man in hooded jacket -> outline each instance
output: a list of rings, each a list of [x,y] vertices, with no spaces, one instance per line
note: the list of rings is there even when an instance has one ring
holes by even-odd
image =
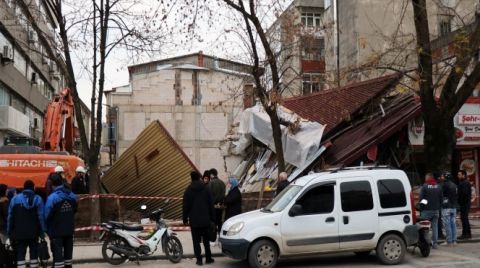
[[[45,211],[44,213],[47,224],[47,231],[51,241],[51,250],[53,254],[54,267],[72,267],[73,244],[74,226],[74,215],[77,209],[76,195],[64,186],[62,177],[57,174],[53,174],[51,179],[53,187],[53,191],[48,198],[45,207]]]
[[[201,180],[201,174],[196,171],[192,171],[190,175],[192,181],[185,191],[183,198],[183,222],[185,225],[189,224],[191,228],[191,232],[195,256],[197,260],[196,265],[203,265],[201,253],[200,241],[202,241],[205,249],[206,264],[214,263],[211,253],[209,241],[209,227],[211,222],[215,219],[213,203],[211,192]]]
[[[17,253],[17,267],[26,267],[25,258],[27,248],[29,248],[30,256],[30,267],[33,268],[38,267],[38,237],[44,237],[46,229],[43,212],[44,206],[42,198],[34,193],[34,184],[30,179],[24,182],[24,188],[21,194],[15,196],[10,203],[9,208],[7,230],[8,236],[13,240],[15,240]]]

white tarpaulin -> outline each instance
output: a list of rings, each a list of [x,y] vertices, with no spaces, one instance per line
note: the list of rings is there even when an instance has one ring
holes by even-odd
[[[285,161],[297,167],[303,167],[310,155],[318,151],[325,126],[318,123],[309,121],[302,118],[284,107],[280,106],[277,112],[282,122],[291,122],[289,123],[299,122],[299,130],[294,134],[290,133],[289,129],[282,125],[282,139]],[[264,110],[261,104],[257,103],[254,107],[249,108],[244,111],[241,119],[238,134],[240,134],[239,140],[233,143],[236,146],[232,149],[234,154],[240,154],[251,144],[252,137],[258,140],[264,144],[270,149],[275,152],[274,142],[272,136],[272,130],[269,116]]]

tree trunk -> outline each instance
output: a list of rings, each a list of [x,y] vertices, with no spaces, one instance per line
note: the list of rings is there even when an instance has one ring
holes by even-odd
[[[100,186],[98,161],[94,163],[89,162],[89,168],[90,172],[89,181],[89,186],[90,194],[95,195],[100,193]],[[101,223],[101,213],[100,198],[91,198],[90,201],[90,222],[92,226]],[[95,232],[91,232],[91,238],[94,239],[99,235]]]
[[[426,167],[428,172],[438,172],[451,171],[452,161],[452,156],[456,143],[456,139],[455,130],[452,117],[439,115],[440,116],[431,116],[431,119],[425,120],[424,150],[425,155]]]

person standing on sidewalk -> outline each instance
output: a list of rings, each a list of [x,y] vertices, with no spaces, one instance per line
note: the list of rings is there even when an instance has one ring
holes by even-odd
[[[194,251],[197,265],[203,265],[200,243],[202,240],[205,250],[206,264],[213,263],[214,259],[212,258],[209,241],[209,230],[210,224],[214,219],[214,212],[212,196],[209,190],[201,180],[202,175],[196,171],[192,171],[190,175],[191,177],[191,183],[186,189],[183,196],[183,221],[184,225],[190,225]]]
[[[242,196],[240,191],[238,187],[238,180],[233,176],[231,176],[228,180],[228,193],[225,198],[224,202],[225,206],[225,221],[230,218],[237,215],[242,213]]]
[[[6,195],[7,190],[8,186],[4,184],[0,184],[0,240],[0,244],[4,244],[6,242],[7,236],[7,221],[8,213],[9,201]]]
[[[34,189],[35,185],[30,179],[24,182],[24,188],[21,194],[15,196],[10,203],[8,217],[8,235],[10,239],[15,241],[16,247],[16,251],[17,267],[21,268],[26,267],[25,258],[27,248],[29,248],[30,260],[30,266],[28,267],[34,268],[38,267],[38,237],[44,238],[46,229],[43,212],[44,206],[41,197],[35,194]]]
[[[53,254],[54,267],[72,267],[73,246],[74,224],[74,216],[77,210],[76,195],[64,187],[63,178],[58,174],[53,174],[51,178],[52,184],[54,190],[48,198],[45,207],[45,218],[47,223],[48,233],[51,243],[51,250]]]
[[[224,182],[218,178],[218,171],[213,167],[210,171],[211,179],[208,185],[213,197],[213,201],[215,210],[215,220],[214,222],[217,228],[217,232],[220,233],[223,222],[223,202],[225,197],[226,191],[226,186]]]
[[[456,226],[456,210],[458,197],[457,194],[457,187],[452,181],[452,177],[450,172],[446,172],[441,175],[440,179],[443,183],[442,190],[443,194],[442,207],[442,219],[444,227],[446,234],[446,241],[440,245],[445,245],[452,246],[457,243]]]
[[[460,210],[460,214],[462,225],[462,235],[457,239],[471,239],[471,232],[469,220],[469,214],[471,202],[471,185],[469,181],[465,170],[458,170],[457,176],[459,181],[458,190],[458,201]]]
[[[443,197],[441,189],[434,177],[432,173],[427,173],[425,177],[425,182],[420,191],[419,199],[421,200],[425,199],[428,202],[425,207],[421,212],[421,217],[430,219],[432,224],[432,248],[438,248],[438,228],[439,210],[441,209],[441,205]]]
[[[76,169],[76,176],[72,179],[71,186],[72,192],[75,194],[88,194],[88,185],[86,179],[86,169],[82,166],[78,166]]]

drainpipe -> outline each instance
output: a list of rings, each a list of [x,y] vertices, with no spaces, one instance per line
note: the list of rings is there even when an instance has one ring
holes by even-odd
[[[339,32],[339,15],[338,0],[336,0],[335,3],[335,17],[336,37],[337,44],[336,51],[336,56],[337,64],[336,62],[337,68],[337,87],[340,87],[340,51]]]

